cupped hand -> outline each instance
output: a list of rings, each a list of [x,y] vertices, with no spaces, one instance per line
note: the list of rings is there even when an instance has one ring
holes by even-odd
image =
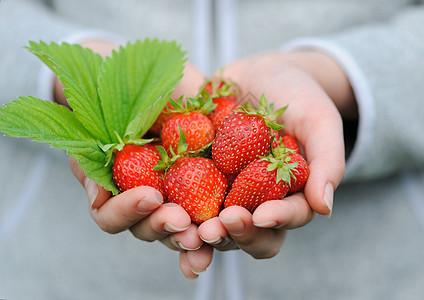
[[[99,227],[105,232],[113,234],[128,230],[138,239],[149,242],[159,241],[171,249],[180,251],[180,266],[183,273],[187,278],[194,278],[198,277],[196,270],[203,270],[210,264],[212,257],[212,247],[204,245],[197,232],[197,226],[191,223],[190,217],[181,206],[170,203],[164,203],[161,193],[153,188],[145,186],[138,187],[127,191],[115,196],[85,176],[77,161],[73,158],[69,158],[70,169],[86,191],[89,202],[90,215]],[[185,67],[184,74],[172,97],[176,99],[181,96],[194,97],[203,83],[205,78],[203,74],[188,62]],[[96,40],[89,40],[80,43],[105,57],[118,45],[106,41]],[[55,86],[55,99],[59,104],[67,105],[66,98],[62,91],[64,86],[56,79]],[[189,250],[192,254],[186,254]],[[191,255],[195,257],[190,260]]]
[[[188,214],[181,206],[171,203],[163,203],[163,198],[160,192],[153,188],[146,186],[137,187],[114,196],[86,176],[75,159],[69,158],[70,169],[86,191],[89,202],[89,210],[91,216],[101,230],[113,234],[128,230],[138,239],[149,242],[160,241],[170,249],[180,251],[180,267],[185,277],[191,279],[197,278],[199,273],[207,268],[212,260],[212,248],[204,244],[197,233],[197,225],[193,224]]]
[[[344,174],[345,164],[342,116],[351,118],[356,116],[354,97],[347,78],[338,64],[325,54],[313,51],[295,51],[293,52],[267,52],[234,62],[220,70],[220,75],[239,84],[245,100],[259,99],[263,93],[270,104],[274,103],[276,109],[288,105],[287,109],[279,121],[284,123],[285,127],[283,131],[295,137],[303,147],[310,170],[310,176],[303,192],[291,195],[281,200],[268,201],[258,207],[252,214],[242,207],[230,207],[223,210],[218,217],[204,222],[199,228],[199,234],[202,240],[220,250],[241,249],[255,258],[270,258],[278,253],[284,241],[286,230],[300,227],[309,223],[316,213],[331,216],[333,204],[333,194]]]
[[[355,106],[348,81],[343,72],[334,61],[324,54],[304,51],[296,52],[273,52],[263,53],[234,63],[223,69],[223,76],[230,78],[239,84],[242,91],[257,99],[264,94],[269,103],[274,103],[276,109],[288,105],[287,109],[279,120],[285,124],[284,132],[294,136],[303,147],[310,170],[310,175],[303,195],[305,200],[315,212],[326,215],[331,212],[333,201],[333,193],[344,175],[345,164],[342,114],[347,113],[347,108]]]

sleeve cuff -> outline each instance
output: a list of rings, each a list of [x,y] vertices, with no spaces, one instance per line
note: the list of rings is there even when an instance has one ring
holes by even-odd
[[[123,38],[117,35],[113,34],[109,32],[97,30],[88,30],[86,31],[80,31],[73,34],[67,36],[56,42],[60,43],[64,42],[72,44],[74,43],[78,43],[85,40],[92,39],[97,39],[111,41],[120,44],[124,42]],[[41,68],[39,72],[37,88],[37,98],[44,99],[53,102],[54,98],[53,92],[55,75],[53,71],[48,68],[45,64],[42,64]]]
[[[361,165],[366,153],[370,148],[374,139],[376,113],[374,99],[368,80],[359,66],[351,55],[338,45],[328,40],[316,38],[302,38],[291,41],[283,46],[282,50],[287,51],[297,49],[316,49],[326,53],[334,58],[344,70],[351,84],[358,106],[359,114],[358,131],[356,141],[353,150],[346,163],[346,171],[345,178],[350,178],[355,173],[357,168]]]

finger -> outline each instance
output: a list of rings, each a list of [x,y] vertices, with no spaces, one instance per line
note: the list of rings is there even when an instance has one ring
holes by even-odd
[[[314,218],[314,213],[310,207],[303,193],[297,193],[280,200],[276,200],[268,201],[260,205],[254,212],[252,218],[253,223],[256,227],[265,228],[296,229],[309,223]]]
[[[255,61],[250,58],[243,58],[245,59],[240,59],[225,66],[221,69],[216,72],[215,76],[229,79],[237,83],[241,89],[244,93],[250,92],[246,89],[247,87],[247,78],[250,78],[249,73],[252,68],[252,63]]]
[[[317,93],[317,97],[321,97],[324,99],[309,104],[310,109],[315,112],[313,115],[308,113],[303,118],[299,115],[299,120],[293,120],[299,125],[292,129],[296,137],[297,137],[304,148],[310,171],[310,174],[304,191],[309,204],[315,212],[326,215],[328,215],[332,213],[334,191],[342,180],[345,170],[345,160],[343,130],[342,120],[337,110],[332,102],[326,95]],[[289,114],[288,118],[293,117]],[[291,122],[289,118],[287,122]],[[318,102],[321,104],[314,104]]]
[[[199,226],[198,231],[200,238],[206,243],[221,251],[225,251],[237,249],[239,248],[237,244],[234,241],[228,234],[224,226],[218,217],[215,217],[204,222]]]
[[[77,179],[84,188],[85,189],[90,206],[93,209],[97,209],[105,203],[111,196],[111,192],[109,192],[92,180],[86,177],[84,172],[79,165],[77,161],[73,158],[69,156],[68,163],[70,168],[72,172]]]
[[[213,249],[211,246],[207,245],[203,245],[202,247],[195,251],[188,251],[186,252],[187,256],[187,260],[193,273],[199,275],[205,272],[210,265],[212,261],[213,257]]]
[[[153,212],[141,221],[130,228],[130,230],[135,237],[144,241],[152,241],[166,239],[170,234],[182,232],[188,229],[191,223],[191,219],[185,210],[179,205],[172,203],[166,203],[161,205]]]
[[[68,162],[70,169],[71,170],[73,174],[80,183],[83,187],[84,185],[84,180],[86,177],[84,172],[79,165],[76,159],[72,158],[73,157],[68,157]]]
[[[174,91],[172,97],[176,99],[182,96],[188,97],[192,97],[196,96],[201,86],[204,82],[205,77],[202,72],[191,64],[190,63],[186,63],[183,76],[180,82]]]
[[[186,279],[197,279],[199,275],[205,272],[210,265],[212,261],[213,257],[213,248],[208,245],[203,245],[200,249],[193,251],[182,251],[180,254],[180,268],[184,275]]]
[[[161,241],[170,248],[176,250],[184,250],[191,251],[198,250],[203,244],[203,242],[199,236],[197,229],[198,227],[192,222],[189,227],[185,230],[181,232],[176,233],[169,235],[169,237]]]
[[[111,198],[107,201],[98,209],[91,209],[90,212],[93,218],[100,228],[106,232],[111,233],[117,233],[127,229],[131,226],[143,219],[161,206],[163,199],[161,193],[155,189],[147,186],[142,186],[127,191]]]
[[[194,280],[198,278],[200,276],[196,274],[195,274],[191,268],[190,261],[189,263],[188,256],[188,251],[181,251],[180,253],[180,257],[179,262],[180,268],[185,278],[189,280]]]
[[[256,259],[270,258],[278,254],[283,243],[286,231],[278,229],[264,228],[259,228],[253,225],[252,216],[249,211],[241,207],[233,206],[225,209],[220,213],[219,217],[229,234],[243,251],[249,254]]]

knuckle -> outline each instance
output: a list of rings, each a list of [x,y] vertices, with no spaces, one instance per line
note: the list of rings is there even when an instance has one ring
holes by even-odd
[[[115,234],[119,232],[119,231],[108,223],[101,219],[100,219],[96,221],[96,222],[100,229],[105,232],[111,234]]]
[[[130,231],[134,237],[142,241],[148,242],[151,243],[157,240],[158,239],[151,236],[144,235],[137,231],[133,230],[130,229]]]
[[[235,238],[236,243],[241,247],[243,248],[246,247],[253,247],[257,243],[257,239],[256,236],[252,235],[247,235],[241,238]]]
[[[275,257],[278,253],[279,253],[280,249],[279,247],[271,247],[269,248],[263,249],[262,251],[253,253],[252,256],[253,257],[256,259],[267,259]]]

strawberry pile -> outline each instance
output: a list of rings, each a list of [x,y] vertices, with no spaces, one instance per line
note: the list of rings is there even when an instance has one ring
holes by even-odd
[[[263,95],[258,106],[255,110],[251,106],[241,107],[237,104],[240,92],[236,84],[221,79],[207,80],[195,98],[170,100],[147,133],[153,142],[143,145],[126,144],[122,149],[115,151],[113,166],[113,179],[120,192],[139,186],[150,186],[159,190],[166,201],[179,204],[187,211],[194,223],[199,224],[218,215],[221,209],[235,205],[242,206],[252,212],[265,201],[282,199],[286,196],[303,190],[309,175],[308,165],[300,153],[298,142],[289,135],[279,135],[283,127],[275,122],[287,107],[273,111],[273,105],[268,105]]]
[[[165,201],[176,203],[184,207],[193,221],[198,224],[215,216],[225,207],[236,205],[245,207],[252,212],[262,203],[269,200],[283,199],[286,195],[303,190],[309,174],[307,163],[300,154],[299,146],[294,138],[283,134],[282,125],[275,123],[287,107],[275,110],[262,95],[257,107],[245,104],[239,106],[241,92],[236,84],[219,78],[206,81],[195,98],[170,100],[169,95],[174,91],[182,76],[186,60],[184,51],[174,42],[145,39],[126,44],[105,58],[78,44],[33,42],[26,48],[37,57],[58,76],[66,88],[64,92],[71,110],[56,103],[33,97],[20,97],[0,107],[0,131],[9,136],[29,138],[64,151],[76,160],[86,176],[114,195],[139,186],[150,186],[161,192]]]

